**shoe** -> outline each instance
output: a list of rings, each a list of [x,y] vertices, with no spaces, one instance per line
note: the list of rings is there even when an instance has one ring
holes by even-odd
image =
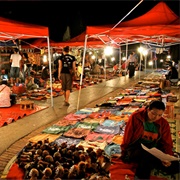
[[[64,102],[64,106],[69,106],[70,104],[68,102]]]

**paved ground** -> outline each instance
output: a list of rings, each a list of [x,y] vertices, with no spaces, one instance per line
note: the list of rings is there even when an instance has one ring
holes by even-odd
[[[0,128],[0,178],[4,172],[8,169],[8,164],[15,156],[26,144],[28,139],[40,133],[44,128],[49,126],[65,116],[71,112],[75,112],[79,109],[86,107],[95,107],[96,104],[101,103],[109,97],[113,96],[119,92],[121,88],[129,88],[133,86],[138,80],[144,76],[144,72],[140,72],[141,76],[136,71],[136,76],[130,79],[126,76],[118,77],[114,79],[100,83],[97,85],[93,85],[86,88],[81,89],[81,91],[75,91],[71,93],[70,98],[70,107],[63,106],[64,100],[63,96],[60,96],[53,99],[53,107],[50,100],[43,101],[39,101],[35,103],[41,105],[47,105],[50,107],[46,109],[31,115],[23,118],[17,121],[6,126]],[[78,104],[79,101],[79,106]]]

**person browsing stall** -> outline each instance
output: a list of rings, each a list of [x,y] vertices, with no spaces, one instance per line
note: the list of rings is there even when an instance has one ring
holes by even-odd
[[[10,73],[10,82],[11,84],[9,85],[13,86],[14,82],[14,80],[15,78],[15,82],[18,83],[19,83],[20,67],[20,63],[22,59],[22,57],[19,53],[19,49],[17,47],[16,49],[15,47],[14,52],[15,53],[11,54],[10,59],[11,66]]]
[[[147,147],[150,148],[156,147],[158,149],[169,155],[174,155],[173,148],[173,143],[171,135],[170,128],[168,121],[164,117],[163,119],[163,114],[165,110],[165,106],[163,102],[158,100],[154,100],[146,107],[140,109],[132,114],[131,115],[126,125],[122,144],[121,145],[121,151],[122,149],[121,157],[122,161],[126,163],[136,163],[137,167],[135,175],[136,175],[137,179],[150,179],[151,170],[155,168],[160,169],[164,171],[168,174],[174,174],[178,172],[178,161],[162,161],[157,158],[142,148],[141,143]]]
[[[62,81],[62,89],[64,92],[64,99],[65,97],[64,104],[65,106],[69,106],[70,105],[69,101],[70,93],[72,89],[72,85],[73,79],[74,74],[76,74],[76,62],[75,56],[74,56],[70,54],[70,50],[69,46],[65,46],[63,50],[63,55],[59,57],[58,75],[58,79]]]

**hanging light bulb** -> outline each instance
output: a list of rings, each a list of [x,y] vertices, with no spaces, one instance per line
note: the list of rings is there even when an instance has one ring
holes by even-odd
[[[107,55],[107,56],[112,54],[113,52],[113,48],[111,46],[107,46],[104,50],[104,54]]]

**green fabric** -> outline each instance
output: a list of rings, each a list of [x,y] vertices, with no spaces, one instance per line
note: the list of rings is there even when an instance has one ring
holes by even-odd
[[[56,134],[63,133],[67,131],[72,127],[70,126],[61,126],[53,125],[43,130],[42,133],[52,134]]]

